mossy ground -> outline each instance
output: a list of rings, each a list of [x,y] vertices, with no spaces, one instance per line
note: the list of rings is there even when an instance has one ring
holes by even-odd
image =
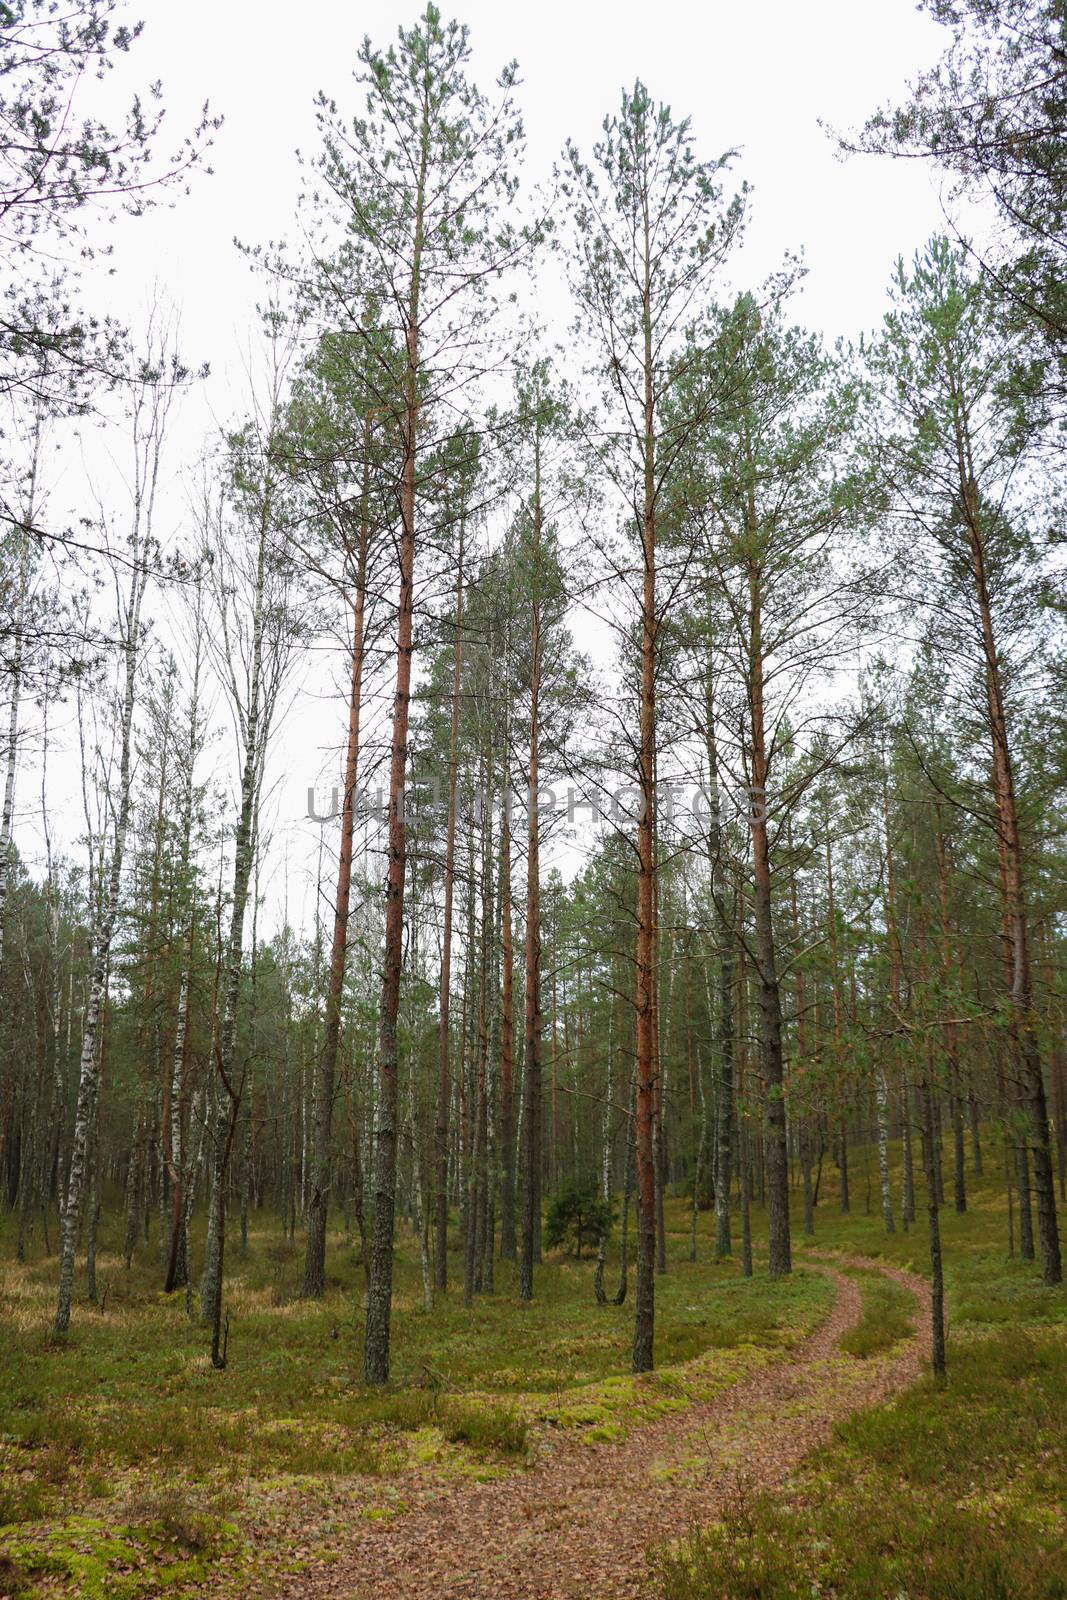
[[[941,1215],[948,1298],[948,1380],[943,1386],[927,1379],[882,1408],[861,1413],[837,1428],[833,1442],[773,1495],[740,1489],[728,1516],[678,1548],[660,1552],[657,1589],[668,1600],[887,1600],[1065,1600],[1067,1588],[1067,1289],[1043,1289],[1035,1264],[1009,1257],[1007,1203],[1000,1154],[992,1152],[984,1179],[969,1175],[968,1211]],[[841,1215],[833,1186],[818,1214],[816,1248],[838,1249],[925,1273],[928,1268],[925,1212],[909,1233],[885,1234],[877,1209],[864,1194],[848,1216]],[[842,1347],[863,1360],[894,1343],[910,1313],[895,1286],[860,1273],[864,1318]]]
[[[303,1531],[313,1528],[316,1553],[355,1516],[387,1518],[403,1508],[402,1481],[406,1472],[487,1477],[521,1468],[533,1441],[564,1427],[593,1442],[617,1437],[640,1415],[684,1409],[794,1346],[828,1310],[833,1289],[820,1272],[801,1270],[789,1281],[743,1280],[736,1262],[712,1262],[705,1221],[698,1263],[687,1262],[687,1206],[671,1202],[670,1271],[657,1278],[657,1373],[637,1381],[630,1375],[633,1292],[622,1307],[595,1305],[591,1263],[558,1258],[538,1269],[534,1302],[519,1302],[512,1265],[496,1263],[497,1290],[465,1311],[457,1288],[425,1312],[416,1255],[405,1239],[397,1261],[392,1384],[383,1394],[360,1384],[363,1275],[349,1245],[332,1235],[326,1297],[316,1304],[299,1300],[303,1243],[282,1241],[272,1218],[254,1225],[244,1260],[234,1240],[228,1252],[229,1367],[222,1374],[210,1368],[206,1331],[186,1317],[184,1293],[162,1296],[154,1240],[126,1273],[116,1252],[118,1220],[104,1226],[98,1263],[100,1309],[77,1299],[70,1337],[57,1347],[50,1335],[56,1263],[41,1251],[23,1268],[12,1263],[10,1238],[0,1236],[0,1474],[0,1592],[140,1597],[202,1593],[209,1572],[213,1594],[253,1593],[258,1574],[277,1564],[299,1571]]]
[[[425,1313],[415,1253],[405,1239],[397,1263],[392,1386],[372,1393],[360,1384],[362,1271],[344,1240],[332,1235],[325,1299],[301,1302],[302,1245],[281,1240],[271,1218],[254,1225],[246,1259],[232,1243],[227,1270],[231,1365],[221,1374],[209,1367],[205,1331],[185,1317],[184,1295],[161,1296],[154,1244],[125,1272],[105,1227],[98,1270],[103,1309],[77,1301],[71,1337],[59,1347],[50,1338],[56,1259],[40,1252],[23,1268],[12,1263],[9,1236],[0,1243],[0,1593],[103,1596],[253,1595],[269,1573],[300,1571],[312,1545],[318,1562],[356,1517],[385,1520],[403,1511],[407,1474],[486,1477],[516,1470],[560,1428],[592,1443],[618,1438],[637,1417],[682,1409],[775,1359],[808,1333],[828,1307],[832,1287],[806,1265],[799,1235],[794,1278],[773,1283],[765,1275],[765,1214],[755,1207],[756,1277],[709,1257],[710,1218],[702,1218],[698,1263],[687,1262],[688,1204],[669,1202],[670,1271],[657,1279],[657,1373],[639,1380],[629,1374],[633,1305],[596,1306],[589,1263],[556,1258],[538,1270],[535,1302],[519,1302],[511,1266],[497,1263],[497,1292],[466,1311],[456,1290]],[[729,1519],[662,1557],[661,1590],[671,1600],[898,1595],[915,1600],[1052,1600],[1067,1595],[1067,1422],[1067,1292],[1042,1289],[1034,1265],[1008,1258],[1006,1199],[999,1156],[993,1153],[985,1180],[971,1179],[967,1214],[942,1213],[949,1296],[949,1385],[923,1384],[880,1411],[856,1417],[773,1499],[741,1493]],[[925,1221],[888,1237],[861,1182],[844,1217],[830,1170],[824,1175],[814,1246],[926,1271]],[[843,1362],[874,1359],[907,1333],[914,1310],[898,1286],[859,1270],[864,1318],[845,1342]]]

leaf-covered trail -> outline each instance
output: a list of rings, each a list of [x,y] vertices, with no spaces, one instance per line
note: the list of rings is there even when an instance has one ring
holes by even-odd
[[[915,1380],[929,1354],[929,1289],[922,1279],[894,1268],[877,1267],[912,1292],[916,1302],[916,1334],[877,1360],[857,1360],[841,1354],[838,1341],[861,1319],[861,1298],[858,1283],[825,1265],[838,1290],[831,1314],[797,1350],[703,1403],[632,1428],[620,1441],[595,1445],[569,1437],[561,1439],[530,1470],[500,1480],[412,1491],[405,1513],[352,1528],[351,1542],[335,1566],[305,1572],[283,1592],[289,1600],[433,1600],[443,1596],[478,1600],[609,1600],[650,1594],[646,1544],[683,1536],[696,1522],[714,1520],[744,1489],[776,1485],[840,1420]],[[872,1268],[872,1261],[841,1258],[843,1263]]]

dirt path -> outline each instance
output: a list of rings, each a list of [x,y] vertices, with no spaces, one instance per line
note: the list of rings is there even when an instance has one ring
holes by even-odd
[[[305,1572],[283,1592],[291,1600],[546,1600],[615,1600],[650,1594],[645,1550],[649,1529],[657,1541],[683,1536],[695,1522],[713,1520],[747,1487],[764,1488],[782,1481],[805,1454],[828,1436],[835,1422],[915,1381],[929,1352],[929,1290],[921,1278],[883,1265],[877,1268],[909,1289],[916,1300],[916,1336],[876,1361],[857,1361],[839,1352],[839,1340],[861,1317],[859,1286],[828,1264],[818,1266],[834,1280],[838,1294],[828,1319],[791,1354],[679,1416],[676,1412],[634,1428],[617,1443],[594,1445],[564,1438],[530,1470],[501,1480],[405,1493],[408,1510],[394,1518],[352,1529],[352,1542],[334,1567]],[[840,1264],[872,1267],[870,1260],[835,1257]]]

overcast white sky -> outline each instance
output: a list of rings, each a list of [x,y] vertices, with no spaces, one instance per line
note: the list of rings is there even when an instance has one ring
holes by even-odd
[[[843,162],[817,119],[840,129],[855,128],[878,104],[899,99],[907,81],[940,55],[946,36],[908,0],[778,0],[631,3],[627,0],[544,0],[535,7],[467,0],[457,13],[471,28],[472,74],[487,92],[505,61],[519,60],[528,143],[527,184],[545,180],[568,135],[587,153],[622,87],[638,77],[679,116],[690,115],[701,152],[712,157],[735,145],[741,152],[735,171],[753,186],[751,218],[745,246],[731,268],[732,281],[757,283],[788,251],[803,249],[809,274],[794,305],[794,316],[829,337],[855,337],[881,320],[892,261],[918,247],[944,220],[935,177],[924,165],[858,157]],[[172,522],[180,521],[180,477],[213,422],[230,420],[246,406],[245,359],[262,290],[232,241],[263,242],[290,234],[300,179],[295,149],[314,150],[313,97],[321,87],[353,112],[360,104],[352,78],[356,48],[365,33],[383,45],[415,17],[414,5],[390,0],[305,0],[299,7],[272,0],[221,0],[212,8],[140,0],[145,32],[108,96],[125,83],[163,79],[170,144],[193,123],[204,98],[226,119],[211,156],[214,175],[195,177],[189,197],[115,229],[114,276],[91,285],[92,294],[136,326],[154,284],[180,312],[185,355],[212,364],[211,378],[186,403],[170,457]],[[309,701],[284,730],[277,797],[279,827],[305,839],[312,827],[303,818],[307,784],[322,768],[324,742],[333,740],[333,710]],[[562,336],[570,310],[563,302],[540,307]],[[307,904],[300,868],[294,868],[289,913]]]
[[[753,281],[778,262],[784,250],[803,246],[811,273],[797,313],[828,334],[854,334],[879,319],[890,265],[899,251],[909,252],[942,222],[937,191],[925,166],[868,158],[841,161],[817,118],[841,128],[855,127],[878,103],[899,97],[904,81],[938,56],[946,36],[907,0],[777,0],[633,3],[623,0],[548,0],[526,7],[472,0],[457,11],[471,28],[474,77],[488,90],[504,61],[520,62],[530,181],[546,178],[568,135],[587,152],[623,86],[638,76],[679,115],[689,115],[704,154],[740,148],[738,170],[754,187],[752,219],[744,255]],[[172,133],[187,127],[205,97],[227,118],[213,152],[214,177],[198,179],[179,207],[141,221],[124,234],[117,287],[127,312],[149,278],[157,277],[182,307],[189,352],[209,354],[221,380],[226,377],[257,291],[231,240],[262,241],[289,231],[300,178],[293,150],[314,148],[312,100],[320,87],[355,110],[351,67],[363,34],[385,44],[414,16],[414,5],[308,0],[296,7],[273,0],[225,0],[209,10],[141,0],[146,32],[130,58],[139,79],[162,77]]]

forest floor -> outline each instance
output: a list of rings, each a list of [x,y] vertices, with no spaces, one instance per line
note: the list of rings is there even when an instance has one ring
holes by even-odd
[[[1005,1202],[998,1162],[972,1186],[967,1214],[943,1213],[951,1327],[947,1387],[918,1376],[925,1359],[925,1226],[887,1237],[863,1192],[845,1216],[825,1183],[814,1242],[799,1241],[793,1278],[770,1283],[761,1256],[762,1213],[755,1211],[756,1277],[709,1259],[709,1218],[702,1216],[697,1263],[688,1262],[687,1204],[670,1203],[670,1270],[657,1279],[657,1373],[639,1381],[628,1374],[633,1305],[597,1307],[591,1293],[591,1264],[559,1258],[539,1269],[533,1305],[518,1302],[509,1265],[497,1264],[497,1293],[465,1312],[455,1291],[426,1314],[413,1255],[399,1259],[393,1385],[381,1395],[359,1385],[361,1271],[343,1240],[332,1240],[327,1298],[311,1306],[297,1299],[303,1250],[265,1217],[256,1220],[246,1258],[229,1259],[230,1367],[220,1375],[208,1365],[204,1330],[184,1316],[184,1297],[159,1294],[156,1249],[143,1248],[128,1275],[106,1235],[98,1269],[102,1305],[77,1302],[71,1339],[58,1349],[48,1334],[56,1261],[41,1249],[22,1267],[0,1236],[0,1594],[138,1599],[153,1595],[351,1597],[416,1595],[577,1597],[647,1594],[683,1600],[850,1596],[860,1600],[1056,1600],[1067,1595],[1067,1293],[1041,1290],[1033,1264],[1008,1258]]]
[[[536,1462],[526,1472],[496,1482],[451,1489],[412,1483],[404,1515],[362,1528],[337,1564],[316,1575],[311,1570],[284,1592],[288,1595],[403,1600],[434,1596],[499,1597],[503,1600],[614,1600],[650,1594],[649,1540],[681,1539],[695,1527],[730,1513],[740,1497],[781,1483],[794,1465],[829,1435],[834,1423],[917,1379],[927,1341],[905,1321],[900,1338],[878,1357],[858,1359],[843,1352],[842,1341],[859,1331],[866,1315],[860,1282],[830,1268],[823,1268],[837,1291],[830,1315],[785,1359],[773,1362],[707,1400],[696,1400],[683,1411],[643,1420],[614,1442],[591,1441],[579,1435],[558,1442],[540,1439]],[[925,1314],[929,1294],[923,1280],[895,1269],[881,1269],[911,1308]]]

